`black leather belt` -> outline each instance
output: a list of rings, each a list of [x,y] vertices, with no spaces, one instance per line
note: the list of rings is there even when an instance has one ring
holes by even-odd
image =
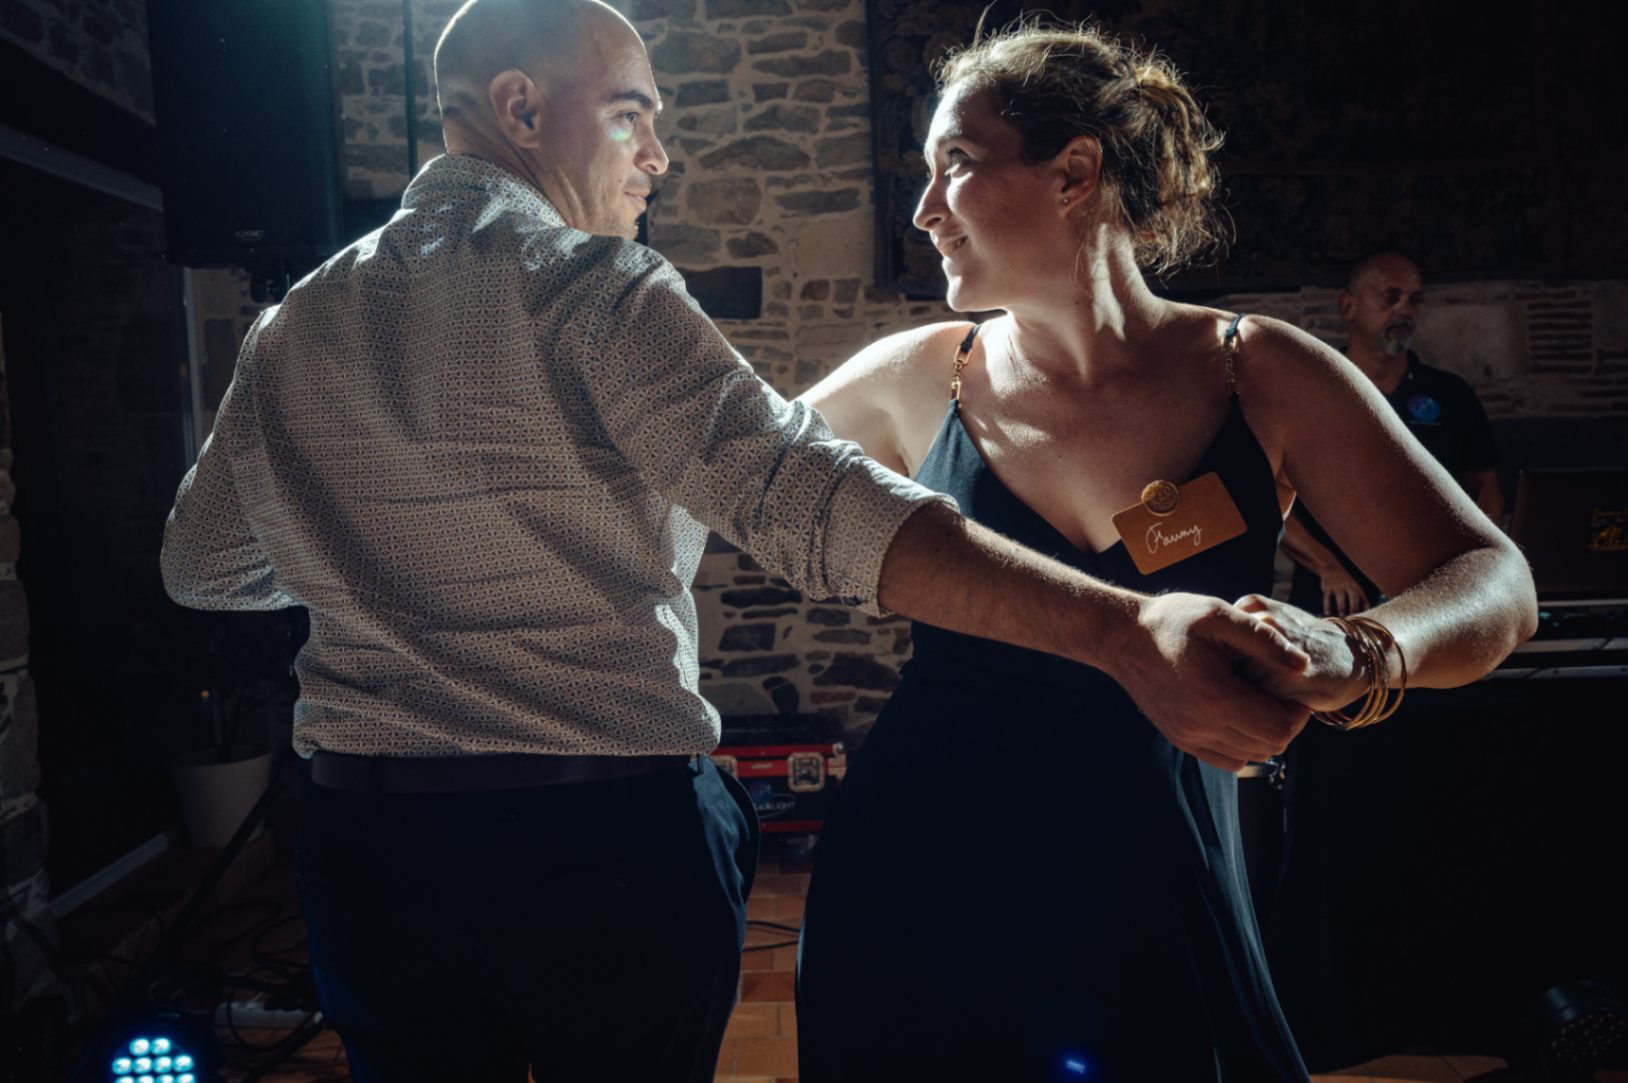
[[[695,758],[682,755],[655,755],[633,756],[500,754],[441,757],[376,757],[341,754],[318,750],[311,758],[311,782],[320,787],[356,792],[395,794],[431,794],[527,788],[626,778],[676,768]]]

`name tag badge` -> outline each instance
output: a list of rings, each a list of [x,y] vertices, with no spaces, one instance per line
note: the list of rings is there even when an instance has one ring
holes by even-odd
[[[1114,515],[1113,521],[1138,570],[1146,576],[1246,533],[1246,524],[1216,472],[1211,472],[1180,486],[1167,481],[1154,481],[1144,488],[1141,502]]]

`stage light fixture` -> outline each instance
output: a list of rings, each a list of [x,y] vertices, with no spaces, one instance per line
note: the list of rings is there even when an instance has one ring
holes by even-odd
[[[208,1029],[175,1013],[166,1011],[130,1021],[109,1038],[106,1046],[105,1072],[100,1078],[108,1083],[198,1083],[215,1078],[218,1058],[213,1035]]]
[[[1552,1082],[1591,1080],[1601,1057],[1628,1032],[1628,1009],[1610,988],[1594,980],[1578,980],[1548,988],[1523,1016],[1521,1030],[1525,1039],[1522,1055],[1509,1057],[1510,1065]]]

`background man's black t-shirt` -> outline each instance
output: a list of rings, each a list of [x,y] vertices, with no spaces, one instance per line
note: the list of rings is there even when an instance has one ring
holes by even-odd
[[[1470,385],[1458,375],[1424,364],[1410,351],[1407,370],[1389,400],[1412,434],[1459,481],[1466,473],[1489,469],[1497,464],[1498,454],[1487,415]],[[1293,511],[1313,538],[1331,551],[1361,586],[1372,606],[1382,597],[1376,586],[1345,556],[1299,500]],[[1296,563],[1291,589],[1290,602],[1319,615],[1324,610],[1319,576]],[[1352,469],[1361,469],[1362,464],[1353,462]]]

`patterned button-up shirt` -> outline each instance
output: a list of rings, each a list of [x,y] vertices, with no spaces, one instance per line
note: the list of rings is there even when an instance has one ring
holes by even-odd
[[[701,312],[667,260],[636,243],[572,230],[540,194],[497,166],[472,157],[448,156],[431,161],[409,187],[393,220],[321,266],[253,325],[209,440],[181,487],[164,537],[163,572],[171,597],[190,606],[231,610],[308,606],[312,634],[297,661],[296,749],[379,755],[699,753],[718,743],[718,715],[698,693],[697,624],[690,588],[710,527],[806,592],[873,608],[882,558],[898,526],[925,501],[941,499],[835,439],[817,413],[765,386]]]

